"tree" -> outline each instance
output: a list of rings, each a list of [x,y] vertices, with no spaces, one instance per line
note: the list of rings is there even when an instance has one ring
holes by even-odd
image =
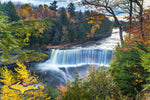
[[[25,52],[21,49],[25,46],[28,45],[29,39],[29,38],[31,35],[32,32],[35,36],[38,36],[42,34],[40,33],[44,31],[42,30],[47,27],[48,25],[49,27],[49,24],[47,20],[46,19],[44,20],[31,20],[33,21],[29,20],[21,21],[16,22],[8,23],[8,17],[3,15],[1,11],[0,14],[1,12],[0,19],[1,19],[0,22],[0,27],[1,25],[0,30],[1,30],[0,35],[0,50],[1,58],[3,58],[2,61],[7,61],[11,59],[10,55],[14,54],[12,53],[17,53],[18,56],[24,54],[22,55],[27,56],[28,54],[26,53],[32,54],[30,53],[32,52],[33,54],[33,51],[32,51],[29,53],[30,49],[29,51],[27,50],[25,54],[23,53]],[[30,56],[34,58],[36,57],[34,56]],[[39,57],[35,58],[38,59],[38,58]],[[26,59],[23,60],[26,61]]]
[[[63,25],[67,26],[69,22],[68,21],[66,13],[66,9],[63,7],[60,12],[60,24]]]
[[[57,1],[54,0],[52,3],[50,3],[49,9],[52,10],[57,11],[57,6],[58,8],[57,4]]]
[[[77,17],[79,21],[82,21],[83,19],[83,13],[80,11]]]
[[[68,5],[67,9],[70,15],[70,18],[74,18],[76,14],[75,11],[75,7],[73,3],[72,3],[68,4]]]
[[[12,2],[10,0],[5,6],[5,12],[8,17],[9,15],[9,21],[16,21],[20,20],[20,18],[17,13],[16,10],[16,9]]]
[[[68,26],[68,32],[69,30],[68,34],[68,38],[70,42],[74,42],[76,37],[75,35],[75,31],[74,27],[75,29],[74,24],[70,24],[69,28]]]
[[[73,82],[67,82],[66,84],[66,88],[65,88],[61,86],[60,89],[60,93],[62,100],[94,100],[122,100],[122,96],[120,95],[119,90],[115,83],[112,79],[108,72],[105,68],[101,68],[101,69],[91,66],[88,71],[89,71],[89,73],[86,79],[81,79],[77,73]]]
[[[113,4],[113,2],[110,3],[110,1],[103,0],[101,1],[94,1],[96,0],[92,1],[93,0],[90,1],[84,0],[83,5],[91,5],[95,7],[96,8],[103,8],[109,13],[112,15],[115,21],[115,22],[118,26],[120,30],[120,39],[123,43],[123,27],[119,21],[113,9],[112,8],[111,4]]]
[[[142,85],[146,84],[147,72],[148,74],[147,70],[145,70],[139,62],[141,61],[140,54],[140,52],[139,51],[135,49],[127,50],[123,50],[118,46],[116,50],[116,52],[114,52],[114,59],[111,64],[110,71],[113,78],[116,83],[117,81],[117,84],[120,89],[122,94],[132,98],[134,100],[136,100],[137,95],[143,90],[143,89]]]
[[[116,0],[115,5],[116,7],[124,11],[129,14],[128,21],[129,19],[129,27],[130,25],[129,29],[132,28],[132,23],[133,19],[135,22],[137,19],[136,17],[133,17],[137,15],[142,16],[138,18],[138,19],[140,22],[141,28],[140,28],[142,31],[142,26],[143,16],[142,18],[143,12],[143,1],[145,0]],[[130,31],[129,37],[132,33]]]
[[[14,72],[10,71],[6,68],[4,68],[1,72],[1,79],[0,81],[3,82],[4,86],[3,84],[0,97],[3,100],[23,100],[27,99],[31,100],[35,99],[40,100],[46,98],[47,94],[43,92],[44,88],[44,85],[40,84],[40,82],[38,82],[38,77],[34,75],[33,77],[30,72],[30,71],[27,70],[25,65],[21,63],[17,62],[18,67],[14,69],[18,73],[12,73]],[[23,87],[19,89],[16,89],[18,88],[14,86],[17,85],[15,86],[19,85],[17,86],[28,85],[25,87]],[[29,86],[33,88],[34,89],[24,89],[28,87],[29,87]],[[36,85],[38,87],[36,87],[32,85]],[[18,83],[19,82],[21,83]],[[13,86],[15,87],[12,87]]]
[[[132,27],[128,31],[132,33],[130,37],[126,37],[123,45],[117,47],[115,52],[114,53],[114,58],[111,64],[111,73],[114,79],[118,84],[119,88],[121,89],[121,93],[130,97],[134,100],[136,99],[137,95],[143,91],[144,89],[144,85],[148,84],[147,86],[149,87],[149,76],[150,74],[148,65],[149,57],[148,58],[149,53],[149,49],[150,41],[149,43],[150,36],[149,27],[148,27],[150,20],[148,15],[150,14],[150,10],[149,9],[144,11],[142,25],[143,26],[142,30],[143,32],[141,32],[141,22],[138,21],[133,23]],[[142,35],[144,33],[144,38]],[[137,16],[136,16],[137,18],[139,17]],[[140,62],[144,61],[143,62],[143,63]],[[131,90],[132,88],[132,92]]]
[[[48,5],[44,4],[44,10],[43,15],[44,13],[44,18],[48,17]]]

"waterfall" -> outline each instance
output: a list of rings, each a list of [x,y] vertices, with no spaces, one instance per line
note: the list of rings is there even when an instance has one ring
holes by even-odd
[[[80,75],[79,76],[83,78],[86,77],[86,76],[88,72],[88,65],[101,66],[109,66],[109,64],[112,58],[113,58],[113,54],[112,54],[115,47],[119,42],[120,44],[119,34],[119,30],[117,29],[113,29],[112,35],[110,37],[98,40],[99,41],[89,41],[85,43],[72,46],[68,48],[63,48],[66,50],[58,49],[51,49],[50,52],[51,50],[50,58],[46,61],[42,63],[38,63],[36,66],[36,71],[34,72],[38,72],[40,77],[42,78],[44,82],[45,82],[51,86],[56,87],[57,84],[57,86],[64,85],[65,87],[65,83],[69,80],[69,81],[73,81],[74,79],[74,72],[76,72]]]
[[[49,60],[45,61],[47,62],[41,63],[45,65],[42,67],[46,66],[46,68],[47,68],[51,69],[52,67],[59,68],[64,67],[62,68],[70,67],[74,67],[86,65],[99,65],[97,66],[101,65],[108,66],[110,61],[111,60],[113,56],[112,54],[112,50],[96,49],[92,49],[86,48],[88,49],[83,48],[85,49],[72,49],[66,50],[52,49],[51,55],[49,59]]]

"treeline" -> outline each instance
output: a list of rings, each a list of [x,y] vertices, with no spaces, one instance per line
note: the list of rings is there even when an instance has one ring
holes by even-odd
[[[50,44],[53,45],[57,45],[61,43],[68,43],[78,41],[83,41],[88,39],[93,38],[98,34],[104,34],[109,32],[112,30],[112,26],[111,21],[106,17],[103,19],[99,19],[99,21],[101,21],[100,29],[98,25],[98,28],[94,30],[93,30],[95,34],[94,35],[90,35],[92,34],[92,24],[88,24],[88,22],[92,19],[87,19],[87,18],[92,16],[93,15],[91,11],[87,11],[83,12],[79,11],[75,11],[75,7],[73,3],[71,3],[66,7],[68,8],[61,7],[63,8],[58,8],[57,3],[57,1],[53,1],[50,5],[45,5],[47,4],[42,5],[37,6],[39,7],[32,7],[31,5],[27,4],[21,5],[17,5],[17,6],[10,2],[2,4],[0,4],[0,7],[5,14],[5,15],[9,16],[9,20],[10,22],[14,21],[23,20],[28,20],[43,19],[47,18],[50,24],[49,28],[46,29],[40,28],[39,32],[41,33],[40,37],[33,33],[31,35],[29,38],[29,44],[28,46],[38,47],[38,46]]]

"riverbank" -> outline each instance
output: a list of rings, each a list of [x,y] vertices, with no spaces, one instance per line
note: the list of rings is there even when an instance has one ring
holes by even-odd
[[[42,62],[46,61],[49,57],[49,54],[45,53],[43,54],[45,55],[39,56],[40,54],[39,52],[39,55],[32,55],[37,58],[36,59],[24,58],[24,59],[19,57],[18,55],[11,56],[11,58],[6,61],[1,61],[0,63],[0,67],[8,66],[16,64],[16,63],[18,60],[18,58],[21,62],[25,63],[29,63]]]
[[[111,31],[104,34],[99,34],[94,36],[96,37],[92,38],[91,38],[87,40],[74,42],[72,43],[63,43],[55,46],[51,45],[49,45],[45,48],[50,49],[56,49],[64,47],[68,47],[80,44],[90,41],[95,41],[99,40],[103,38],[107,38],[107,37],[111,36],[112,32],[113,31]]]
[[[49,57],[50,53],[49,49],[55,49],[66,48],[74,46],[79,44],[83,44],[90,41],[95,41],[100,40],[104,38],[106,38],[112,35],[110,34],[113,32],[108,32],[105,34],[101,34],[97,35],[93,38],[91,38],[87,40],[83,41],[79,41],[71,43],[65,43],[58,45],[52,46],[50,45],[46,46],[46,50],[42,52],[47,55],[48,55],[48,56],[39,60],[33,60],[31,59],[23,60],[23,63],[29,63],[38,62],[42,62],[46,61]],[[6,62],[2,62],[0,63],[0,67],[4,66],[8,66],[11,65],[16,64],[16,62],[18,58],[18,56],[16,55],[14,56],[12,56],[11,59]]]

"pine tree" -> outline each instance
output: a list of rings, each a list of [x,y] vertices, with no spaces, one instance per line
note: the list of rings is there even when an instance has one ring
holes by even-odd
[[[70,15],[70,18],[74,18],[76,14],[75,11],[75,7],[73,3],[70,3],[67,8],[68,11]]]
[[[17,13],[16,10],[16,9],[12,2],[11,1],[7,3],[5,7],[5,12],[8,17],[9,15],[9,20],[12,21],[16,21],[20,20],[20,18]]]
[[[60,24],[63,25],[67,26],[69,24],[66,13],[66,9],[63,7],[60,12]]]
[[[82,21],[83,19],[83,15],[81,11],[80,11],[77,18],[78,18],[79,21]]]
[[[57,1],[54,0],[52,3],[50,3],[49,9],[52,10],[57,11],[57,6],[58,8],[57,4]]]
[[[111,64],[110,71],[113,77],[113,78],[117,83],[120,89],[122,94],[132,98],[135,100],[137,94],[141,92],[143,88],[142,85],[146,84],[146,79],[148,74],[147,70],[145,70],[143,66],[138,62],[141,62],[140,52],[137,50],[133,48],[131,50],[125,51],[127,50],[122,50],[121,47],[117,47],[116,51],[114,53],[114,58]]]

